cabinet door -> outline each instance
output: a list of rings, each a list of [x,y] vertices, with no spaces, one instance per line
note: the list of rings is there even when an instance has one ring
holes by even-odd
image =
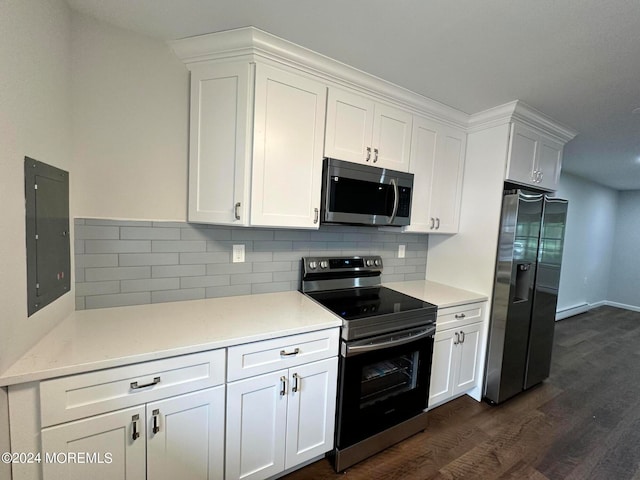
[[[558,143],[546,138],[541,138],[540,143],[538,165],[538,169],[541,173],[540,181],[538,185],[542,188],[555,191],[558,187],[559,180],[561,169],[562,156],[563,148],[562,144]]]
[[[225,479],[266,479],[284,470],[288,382],[288,370],[279,371],[234,382],[227,384],[226,474]]]
[[[440,126],[433,179],[431,186],[431,209],[432,215],[435,219],[435,226],[431,233],[457,233],[458,229],[461,203],[466,141],[466,132],[450,127]]]
[[[429,399],[428,405],[431,407],[444,401],[452,397],[454,393],[454,375],[457,369],[458,359],[457,338],[454,330],[446,330],[435,333],[430,384]]]
[[[509,154],[507,169],[506,179],[519,183],[536,185],[534,172],[536,169],[539,144],[539,136],[536,132],[517,123],[513,123],[511,127],[511,132]]]
[[[172,480],[183,477],[195,480],[222,480],[224,476],[224,437],[225,415],[225,386],[219,386],[214,388],[183,395],[152,403],[147,405],[147,466],[148,478],[155,480]]]
[[[286,454],[285,468],[290,468],[323,454],[332,449],[334,440],[334,433],[337,381],[337,372],[338,358],[334,357],[322,361],[306,364],[290,369],[289,382],[290,389],[289,393],[287,423]]]
[[[370,99],[359,95],[335,88],[330,88],[328,95],[326,130],[324,153],[326,157],[336,158],[347,161],[371,164],[373,159],[372,144],[373,123],[375,103]]]
[[[458,229],[461,204],[463,172],[466,147],[466,135],[463,131],[444,125],[423,117],[415,116],[413,122],[409,171],[414,174],[414,188],[412,200],[411,224],[404,230],[410,232],[433,233],[456,233]]]
[[[251,222],[255,226],[318,228],[319,220],[324,131],[326,107],[326,85],[309,78],[265,65],[257,64],[256,70]]]
[[[411,143],[412,115],[408,112],[383,104],[376,104],[375,109],[372,144],[373,148],[373,156],[372,163],[377,167],[390,169],[407,172],[409,168],[409,163]]]
[[[438,143],[438,123],[422,117],[414,117],[411,141],[411,149],[409,171],[414,174],[414,187],[412,195],[411,220],[410,224],[404,231],[428,233],[435,227],[435,221],[431,213],[431,205],[432,187],[436,157],[436,150]]]
[[[43,429],[41,434],[42,442],[42,455],[55,454],[56,462],[42,460],[44,480],[64,479],[69,480],[144,480],[146,476],[145,427],[145,410],[143,405]],[[74,462],[68,454],[80,454],[84,456],[82,460],[76,457]],[[140,434],[134,439],[134,423],[135,431]]]
[[[457,366],[456,379],[454,387],[454,394],[465,392],[476,386],[479,372],[478,371],[480,346],[480,336],[482,323],[477,323],[466,326],[460,330],[461,334],[462,340],[456,347],[460,360]]]
[[[191,68],[190,138],[189,153],[189,187],[188,220],[194,222],[239,225],[248,225],[250,164],[250,144],[249,118],[251,68],[249,64],[199,65]]]

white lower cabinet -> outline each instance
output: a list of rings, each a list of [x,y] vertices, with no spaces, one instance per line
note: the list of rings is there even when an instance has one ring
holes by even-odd
[[[434,345],[429,398],[429,407],[433,407],[469,391],[477,386],[481,374],[480,370],[481,340],[483,334],[485,303],[462,307],[445,308],[438,312],[437,330],[434,339]],[[441,318],[447,328],[438,329]],[[457,320],[445,321],[454,316]]]
[[[41,438],[42,472],[43,480],[71,479],[112,480],[166,480],[180,478],[199,480],[222,480],[224,476],[225,381],[225,349],[220,349],[42,381],[39,385]]]
[[[45,479],[89,479],[96,480],[139,479],[168,480],[182,477],[192,479],[212,480],[223,478],[224,427],[224,385],[214,388],[183,395],[43,429],[42,434],[42,451],[48,456],[54,455],[56,462],[43,461],[43,475]]]
[[[337,351],[332,351],[332,357],[309,363],[305,363],[228,383],[227,392],[226,479],[266,479],[322,455],[333,448],[335,411],[337,383]],[[255,343],[256,352],[271,350],[273,341]],[[292,358],[283,350],[283,361],[290,363]],[[300,343],[299,354],[304,355],[304,343]],[[235,354],[232,347],[229,354],[230,358]]]

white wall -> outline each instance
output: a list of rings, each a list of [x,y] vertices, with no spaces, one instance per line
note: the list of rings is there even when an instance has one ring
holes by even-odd
[[[559,188],[556,195],[569,201],[558,301],[559,318],[586,310],[589,305],[598,304],[611,298],[609,284],[618,205],[618,193],[611,189],[569,174],[562,173]]]
[[[27,319],[24,187],[24,157],[28,156],[66,170],[71,171],[70,124],[70,13],[63,0],[3,0],[0,4],[0,30],[2,37],[0,45],[0,97],[2,104],[0,111],[0,191],[2,195],[2,220],[0,224],[0,298],[0,371],[5,369],[74,308],[73,293],[67,294]]]
[[[640,191],[621,191],[618,195],[618,211],[613,249],[608,300],[614,304],[635,310],[640,310],[640,298],[639,294],[640,278],[640,257],[639,253],[640,227]]]
[[[70,292],[32,316],[27,317],[24,187],[23,157],[29,156],[67,171],[71,171],[70,84],[70,12],[63,0],[3,0],[0,4],[0,102],[0,190],[2,200],[0,230],[0,371],[4,370],[23,353],[74,309],[74,293]],[[0,451],[8,450],[7,405],[6,390],[0,388]],[[0,478],[10,478],[10,471],[7,465],[0,463]]]
[[[186,220],[187,196],[189,78],[187,69],[164,42],[135,34],[74,12],[72,16],[72,31],[73,153],[75,161],[72,209],[76,217],[163,220]]]

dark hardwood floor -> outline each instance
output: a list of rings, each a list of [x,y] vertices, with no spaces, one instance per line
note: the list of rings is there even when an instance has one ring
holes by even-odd
[[[340,478],[350,480],[433,479],[588,480],[640,480],[640,313],[604,307],[558,322],[556,328],[551,376],[542,384],[499,405],[493,407],[464,396],[430,411],[428,429],[352,467],[342,474],[334,473],[327,460],[321,460],[283,478],[287,480],[329,479]]]

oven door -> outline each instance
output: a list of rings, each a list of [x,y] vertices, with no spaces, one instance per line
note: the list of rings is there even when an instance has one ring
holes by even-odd
[[[343,342],[340,363],[339,403],[336,434],[336,448],[344,449],[422,412],[427,406],[435,326],[432,324],[354,342]]]

